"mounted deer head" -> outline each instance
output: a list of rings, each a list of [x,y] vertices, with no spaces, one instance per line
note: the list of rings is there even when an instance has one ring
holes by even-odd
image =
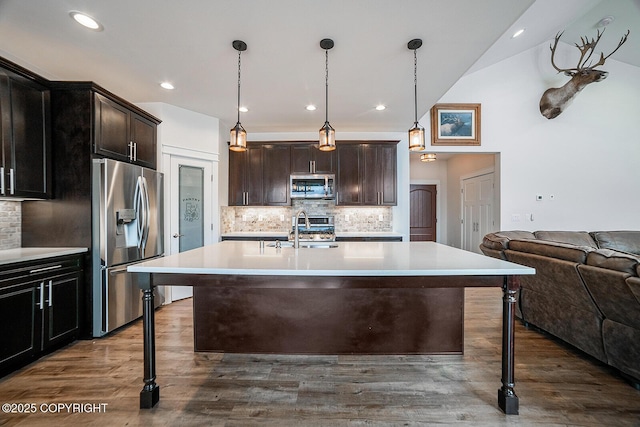
[[[558,72],[562,72],[566,75],[571,77],[570,81],[560,88],[551,88],[545,91],[540,101],[540,110],[543,116],[549,119],[553,119],[563,112],[565,108],[569,105],[574,98],[587,84],[604,80],[607,76],[609,72],[595,69],[597,67],[605,64],[605,60],[618,50],[626,41],[630,31],[623,36],[617,46],[611,53],[606,56],[601,52],[599,62],[592,65],[587,63],[590,59],[604,31],[602,33],[598,30],[596,39],[581,38],[582,45],[575,44],[576,48],[580,51],[580,56],[576,68],[559,68],[554,61],[554,57],[557,46],[562,33],[558,33],[552,46],[550,46],[551,52],[551,62],[553,66]]]

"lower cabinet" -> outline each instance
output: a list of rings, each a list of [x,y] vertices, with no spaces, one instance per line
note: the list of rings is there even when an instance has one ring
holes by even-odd
[[[50,351],[76,339],[79,328],[79,318],[80,298],[82,287],[82,262],[80,256],[72,256],[46,259],[33,262],[19,263],[3,266],[0,276],[0,375],[4,375],[34,360]]]

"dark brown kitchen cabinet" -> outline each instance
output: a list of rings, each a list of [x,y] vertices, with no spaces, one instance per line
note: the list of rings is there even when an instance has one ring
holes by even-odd
[[[334,174],[336,170],[336,151],[322,151],[317,148],[317,143],[307,143],[305,144],[295,144],[291,146],[291,173],[298,174],[310,173],[327,174]]]
[[[397,142],[377,142],[346,142],[337,144],[338,170],[336,178],[337,184],[337,205],[393,206],[397,204]]]
[[[79,330],[80,310],[80,301],[82,289],[82,256],[73,255],[4,265],[0,277],[0,375],[6,374],[19,367],[36,359],[44,354],[76,339]]]
[[[247,150],[242,152],[229,151],[229,206],[258,206],[263,205],[264,201],[263,186],[263,178],[262,174],[263,164],[262,154],[263,150],[261,145],[248,145]]]
[[[50,91],[36,76],[16,65],[0,58],[0,178],[0,197],[11,197],[45,199],[51,197],[52,188],[51,177]]]
[[[336,204],[341,205],[361,205],[363,201],[362,196],[362,189],[361,176],[363,168],[362,161],[362,149],[361,144],[337,144],[337,150],[338,165],[336,177],[337,182],[336,187],[337,192],[336,197]]]
[[[288,145],[275,145],[263,145],[263,172],[264,194],[264,205],[275,206],[290,205],[291,201],[289,188],[290,184],[290,171],[291,147]]]
[[[368,205],[377,205],[392,206],[397,204],[396,194],[397,182],[397,148],[396,144],[384,144],[372,143],[362,145],[363,165],[362,187],[363,195],[363,204]]]
[[[279,144],[247,143],[247,151],[241,152],[229,151],[229,206],[269,206],[290,205],[289,181],[290,175],[290,144]]]
[[[102,156],[136,164],[154,169],[156,168],[156,130],[157,124],[153,121],[144,117],[118,102],[96,93],[95,98],[95,153]]]

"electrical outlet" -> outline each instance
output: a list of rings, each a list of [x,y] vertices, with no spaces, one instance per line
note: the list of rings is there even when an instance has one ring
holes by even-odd
[[[243,214],[242,217],[242,221],[245,222],[247,221],[247,217],[246,214]]]
[[[512,222],[520,222],[521,220],[520,214],[512,214],[511,219]]]
[[[280,215],[280,220],[281,222],[285,220],[285,215],[283,214]]]
[[[262,221],[264,220],[264,216],[260,214],[258,216],[258,221]]]
[[[349,214],[345,214],[345,222],[350,222],[350,216]]]
[[[383,220],[383,214],[379,214],[378,219],[381,223]]]

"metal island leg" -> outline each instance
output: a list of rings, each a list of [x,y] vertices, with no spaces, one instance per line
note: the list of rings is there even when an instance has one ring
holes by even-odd
[[[503,412],[508,415],[517,415],[519,412],[519,399],[515,393],[514,388],[515,384],[514,371],[515,362],[514,359],[514,327],[516,294],[520,286],[518,276],[507,276],[504,278],[503,291],[503,319],[502,342],[502,377],[501,375],[502,386],[498,391],[498,405]]]

